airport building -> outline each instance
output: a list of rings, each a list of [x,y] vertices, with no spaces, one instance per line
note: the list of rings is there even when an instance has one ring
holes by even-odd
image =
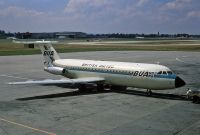
[[[60,39],[73,38],[86,38],[87,36],[87,34],[82,32],[52,32],[36,33],[31,33],[27,32],[25,33],[16,33],[16,38],[23,39],[49,39],[56,38]]]

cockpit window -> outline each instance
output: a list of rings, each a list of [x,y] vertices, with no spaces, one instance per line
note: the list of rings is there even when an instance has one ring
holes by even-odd
[[[167,74],[167,72],[165,71],[163,71],[163,74]]]
[[[160,71],[156,74],[162,74],[162,71]]]
[[[173,74],[172,71],[168,71],[166,72],[170,75]]]
[[[166,74],[170,75],[174,73],[171,71],[160,71],[156,74],[160,74],[161,76],[161,74],[166,75],[168,75]]]

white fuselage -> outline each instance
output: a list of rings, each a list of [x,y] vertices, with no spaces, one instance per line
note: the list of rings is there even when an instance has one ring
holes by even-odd
[[[61,67],[65,69],[65,73],[63,75],[69,78],[73,78],[94,77],[100,77],[105,79],[105,84],[124,86],[125,86],[148,89],[159,90],[170,89],[175,88],[175,81],[176,75],[172,73],[170,69],[164,66],[155,64],[132,63],[123,62],[103,61],[86,60],[74,59],[60,59],[55,61],[54,60],[53,65],[57,67]],[[161,74],[157,73],[162,72]]]
[[[111,89],[120,88],[119,86],[123,86],[121,88],[130,87],[141,88],[151,90],[160,90],[177,88],[185,85],[184,80],[174,74],[168,67],[156,64],[136,63],[121,62],[107,61],[84,60],[76,59],[60,59],[56,51],[52,45],[53,41],[41,41],[36,41],[24,42],[27,44],[33,43],[35,44],[39,44],[40,49],[42,53],[44,60],[44,70],[52,74],[65,76],[71,79],[59,80],[49,80],[17,82],[11,82],[8,84],[70,84],[79,85],[79,90],[83,89],[85,84],[92,83],[96,83],[98,89],[105,86],[101,84],[109,85]],[[23,42],[17,42],[20,43],[25,43]]]

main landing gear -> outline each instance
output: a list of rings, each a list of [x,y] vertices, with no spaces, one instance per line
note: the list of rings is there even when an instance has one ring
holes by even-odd
[[[78,88],[80,92],[85,91],[104,91],[110,89],[112,91],[122,91],[126,90],[127,87],[125,86],[109,85],[99,84],[96,85],[96,87],[93,85],[80,84],[79,83]]]
[[[151,89],[147,89],[147,96],[152,96],[152,92]]]
[[[126,86],[122,86],[112,85],[111,87],[110,85],[110,90],[116,91],[114,90],[119,91],[121,91],[119,90],[123,91],[127,89],[127,87]]]
[[[104,85],[102,84],[97,84],[97,91],[104,91],[105,89],[104,90]]]
[[[79,92],[82,92],[86,90],[86,85],[84,84],[82,84],[78,86]]]
[[[104,85],[102,84],[97,84],[96,87],[94,85],[80,84],[78,87],[78,88],[80,92],[91,91],[89,92],[94,91],[104,91]]]

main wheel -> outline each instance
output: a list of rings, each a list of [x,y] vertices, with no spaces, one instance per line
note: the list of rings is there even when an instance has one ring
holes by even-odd
[[[147,96],[152,96],[152,91],[149,89],[147,89]]]
[[[194,103],[198,103],[199,97],[197,96],[193,96],[192,101]]]
[[[97,91],[103,91],[104,89],[104,85],[102,84],[97,84]]]
[[[78,87],[79,91],[85,91],[86,89],[86,85],[84,84],[82,84]]]

